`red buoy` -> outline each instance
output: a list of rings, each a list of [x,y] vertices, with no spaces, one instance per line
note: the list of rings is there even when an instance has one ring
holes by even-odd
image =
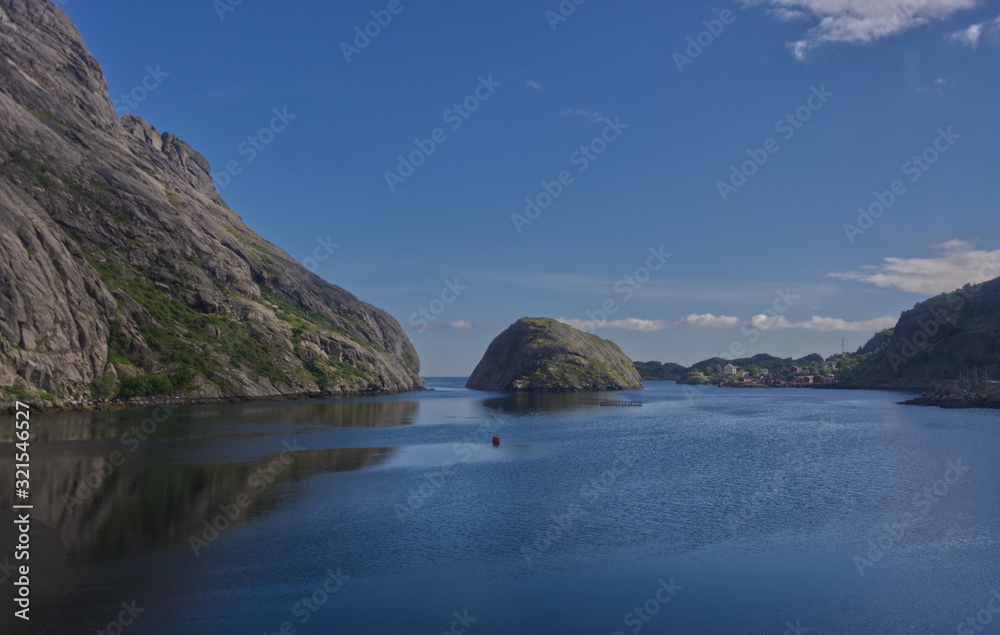
[[[500,437],[497,435],[496,434],[493,438],[493,445],[495,446],[499,446],[500,441]]]

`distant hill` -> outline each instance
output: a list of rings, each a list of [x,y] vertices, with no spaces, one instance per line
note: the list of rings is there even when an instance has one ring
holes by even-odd
[[[855,365],[852,380],[859,382],[927,382],[955,380],[968,373],[985,380],[984,372],[988,369],[990,378],[997,379],[997,369],[1000,362],[1000,277],[975,285],[968,284],[950,293],[944,293],[917,304],[910,310],[903,312],[895,327],[877,334],[854,355]]]
[[[774,376],[793,374],[792,366],[797,367],[796,374],[822,374],[835,373],[844,385],[867,386],[918,385],[927,386],[958,381],[964,386],[983,392],[987,381],[1000,380],[1000,277],[989,281],[965,286],[918,303],[911,309],[902,313],[895,327],[878,332],[863,346],[852,353],[825,358],[815,353],[797,359],[776,357],[764,354],[734,360],[712,357],[687,367],[656,362],[633,362],[644,380],[680,379],[693,372],[711,376],[726,364],[733,364],[743,370],[766,369]]]
[[[633,362],[635,367],[643,380],[674,380],[681,379],[688,373],[689,369],[678,364],[672,363],[661,363],[657,361],[650,361],[646,362]]]
[[[834,371],[834,366],[840,356],[833,356],[828,360],[815,353],[797,359],[776,357],[768,354],[758,354],[751,357],[730,360],[720,357],[715,357],[700,361],[688,367],[674,363],[661,363],[657,361],[633,362],[643,380],[679,380],[691,373],[697,372],[710,376],[721,373],[726,364],[732,364],[742,370],[752,370],[767,371],[773,376],[783,376],[789,374],[828,374]],[[798,370],[792,371],[793,365]]]

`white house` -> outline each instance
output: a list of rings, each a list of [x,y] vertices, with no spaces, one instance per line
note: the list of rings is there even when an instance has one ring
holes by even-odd
[[[731,364],[727,364],[723,369],[722,375],[727,376],[736,375],[738,371],[737,367]]]

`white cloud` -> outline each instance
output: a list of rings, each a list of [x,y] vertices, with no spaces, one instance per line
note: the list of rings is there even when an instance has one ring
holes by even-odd
[[[464,320],[458,320],[445,324],[439,324],[429,323],[418,326],[406,324],[403,330],[421,332],[433,330],[469,330],[475,328],[476,322]]]
[[[1000,31],[1000,17],[990,21],[975,23],[966,28],[952,32],[947,38],[952,42],[973,49],[977,48],[983,34],[988,31],[993,32]]]
[[[530,80],[527,81],[527,86],[535,90],[539,91],[543,90],[540,84],[539,84],[533,80],[528,79]]]
[[[791,328],[791,324],[788,319],[781,315],[777,315],[769,316],[765,314],[759,314],[752,317],[748,324],[752,328],[766,331],[771,330],[781,330]]]
[[[691,314],[683,318],[675,324],[678,327],[723,328],[728,328],[738,326],[740,322],[739,318],[727,316],[716,316],[710,313],[704,314]]]
[[[799,40],[788,44],[796,58],[803,59],[814,49],[824,44],[835,43],[867,44],[899,34],[932,21],[948,19],[958,11],[975,8],[978,0],[745,0],[747,4],[768,6],[778,19],[785,21],[801,18],[801,13],[819,22]]]
[[[635,318],[628,318],[619,320],[605,321],[570,319],[561,317],[556,320],[582,331],[591,332],[599,328],[633,332],[652,332],[661,331],[671,326],[670,322],[662,320],[650,320]]]
[[[559,318],[557,320],[580,330],[590,332],[600,329],[607,329],[631,332],[656,332],[671,328],[733,328],[741,325],[741,320],[736,317],[707,314],[691,314],[674,323],[663,320],[652,320],[633,318],[609,321],[602,321]],[[808,321],[793,323],[783,316],[769,316],[765,314],[759,314],[751,318],[747,324],[753,328],[770,331],[796,329],[824,332],[849,331],[877,331],[896,325],[896,318],[887,316],[861,321],[851,321],[837,318],[814,316]]]
[[[783,22],[791,22],[809,19],[809,14],[803,11],[790,9],[781,7],[772,9],[770,13],[779,20]]]
[[[882,264],[866,266],[860,271],[828,274],[829,277],[860,281],[884,288],[895,288],[910,292],[931,295],[951,291],[968,283],[978,283],[1000,276],[1000,250],[989,251],[974,249],[972,245],[962,240],[954,239],[931,247],[937,255],[927,258],[885,258]]]
[[[667,320],[654,320],[635,318],[628,318],[616,320],[586,320],[563,318],[557,318],[557,321],[567,324],[581,330],[590,332],[599,329],[608,329],[631,332],[656,332],[671,328],[730,328],[739,326],[740,322],[739,318],[726,316],[717,316],[709,314],[691,314],[676,322],[671,322]]]
[[[984,24],[978,23],[961,30],[951,33],[949,38],[952,42],[974,49],[978,47],[979,41],[983,31]]]
[[[560,116],[570,116],[570,115],[582,117],[593,123],[599,123],[605,119],[604,115],[598,112],[591,112],[581,109],[567,109],[560,113]]]
[[[793,323],[783,316],[769,316],[765,314],[755,315],[748,324],[755,329],[772,331],[777,330],[797,329],[824,332],[855,332],[878,331],[894,326],[898,319],[888,315],[873,319],[861,321],[850,321],[839,318],[813,316],[809,321]]]

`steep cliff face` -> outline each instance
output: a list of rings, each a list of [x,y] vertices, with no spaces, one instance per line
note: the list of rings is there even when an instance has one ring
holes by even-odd
[[[522,318],[494,339],[467,382],[467,387],[485,390],[551,392],[568,391],[635,390],[644,388],[634,365],[616,344],[592,334],[584,333],[565,324],[547,318]]]
[[[100,66],[87,51],[71,21],[53,3],[42,0],[0,0],[0,387],[0,401],[16,397],[66,401],[167,394],[199,398],[403,391],[420,386],[418,356],[395,319],[319,278],[247,227],[215,191],[207,161],[184,142],[135,116],[117,117]]]
[[[1000,362],[1000,277],[977,285],[968,285],[949,293],[936,296],[918,304],[913,309],[903,312],[894,329],[876,334],[861,352],[867,356],[856,371],[860,380],[950,380],[974,366],[992,366],[991,377],[997,372],[995,368]]]

